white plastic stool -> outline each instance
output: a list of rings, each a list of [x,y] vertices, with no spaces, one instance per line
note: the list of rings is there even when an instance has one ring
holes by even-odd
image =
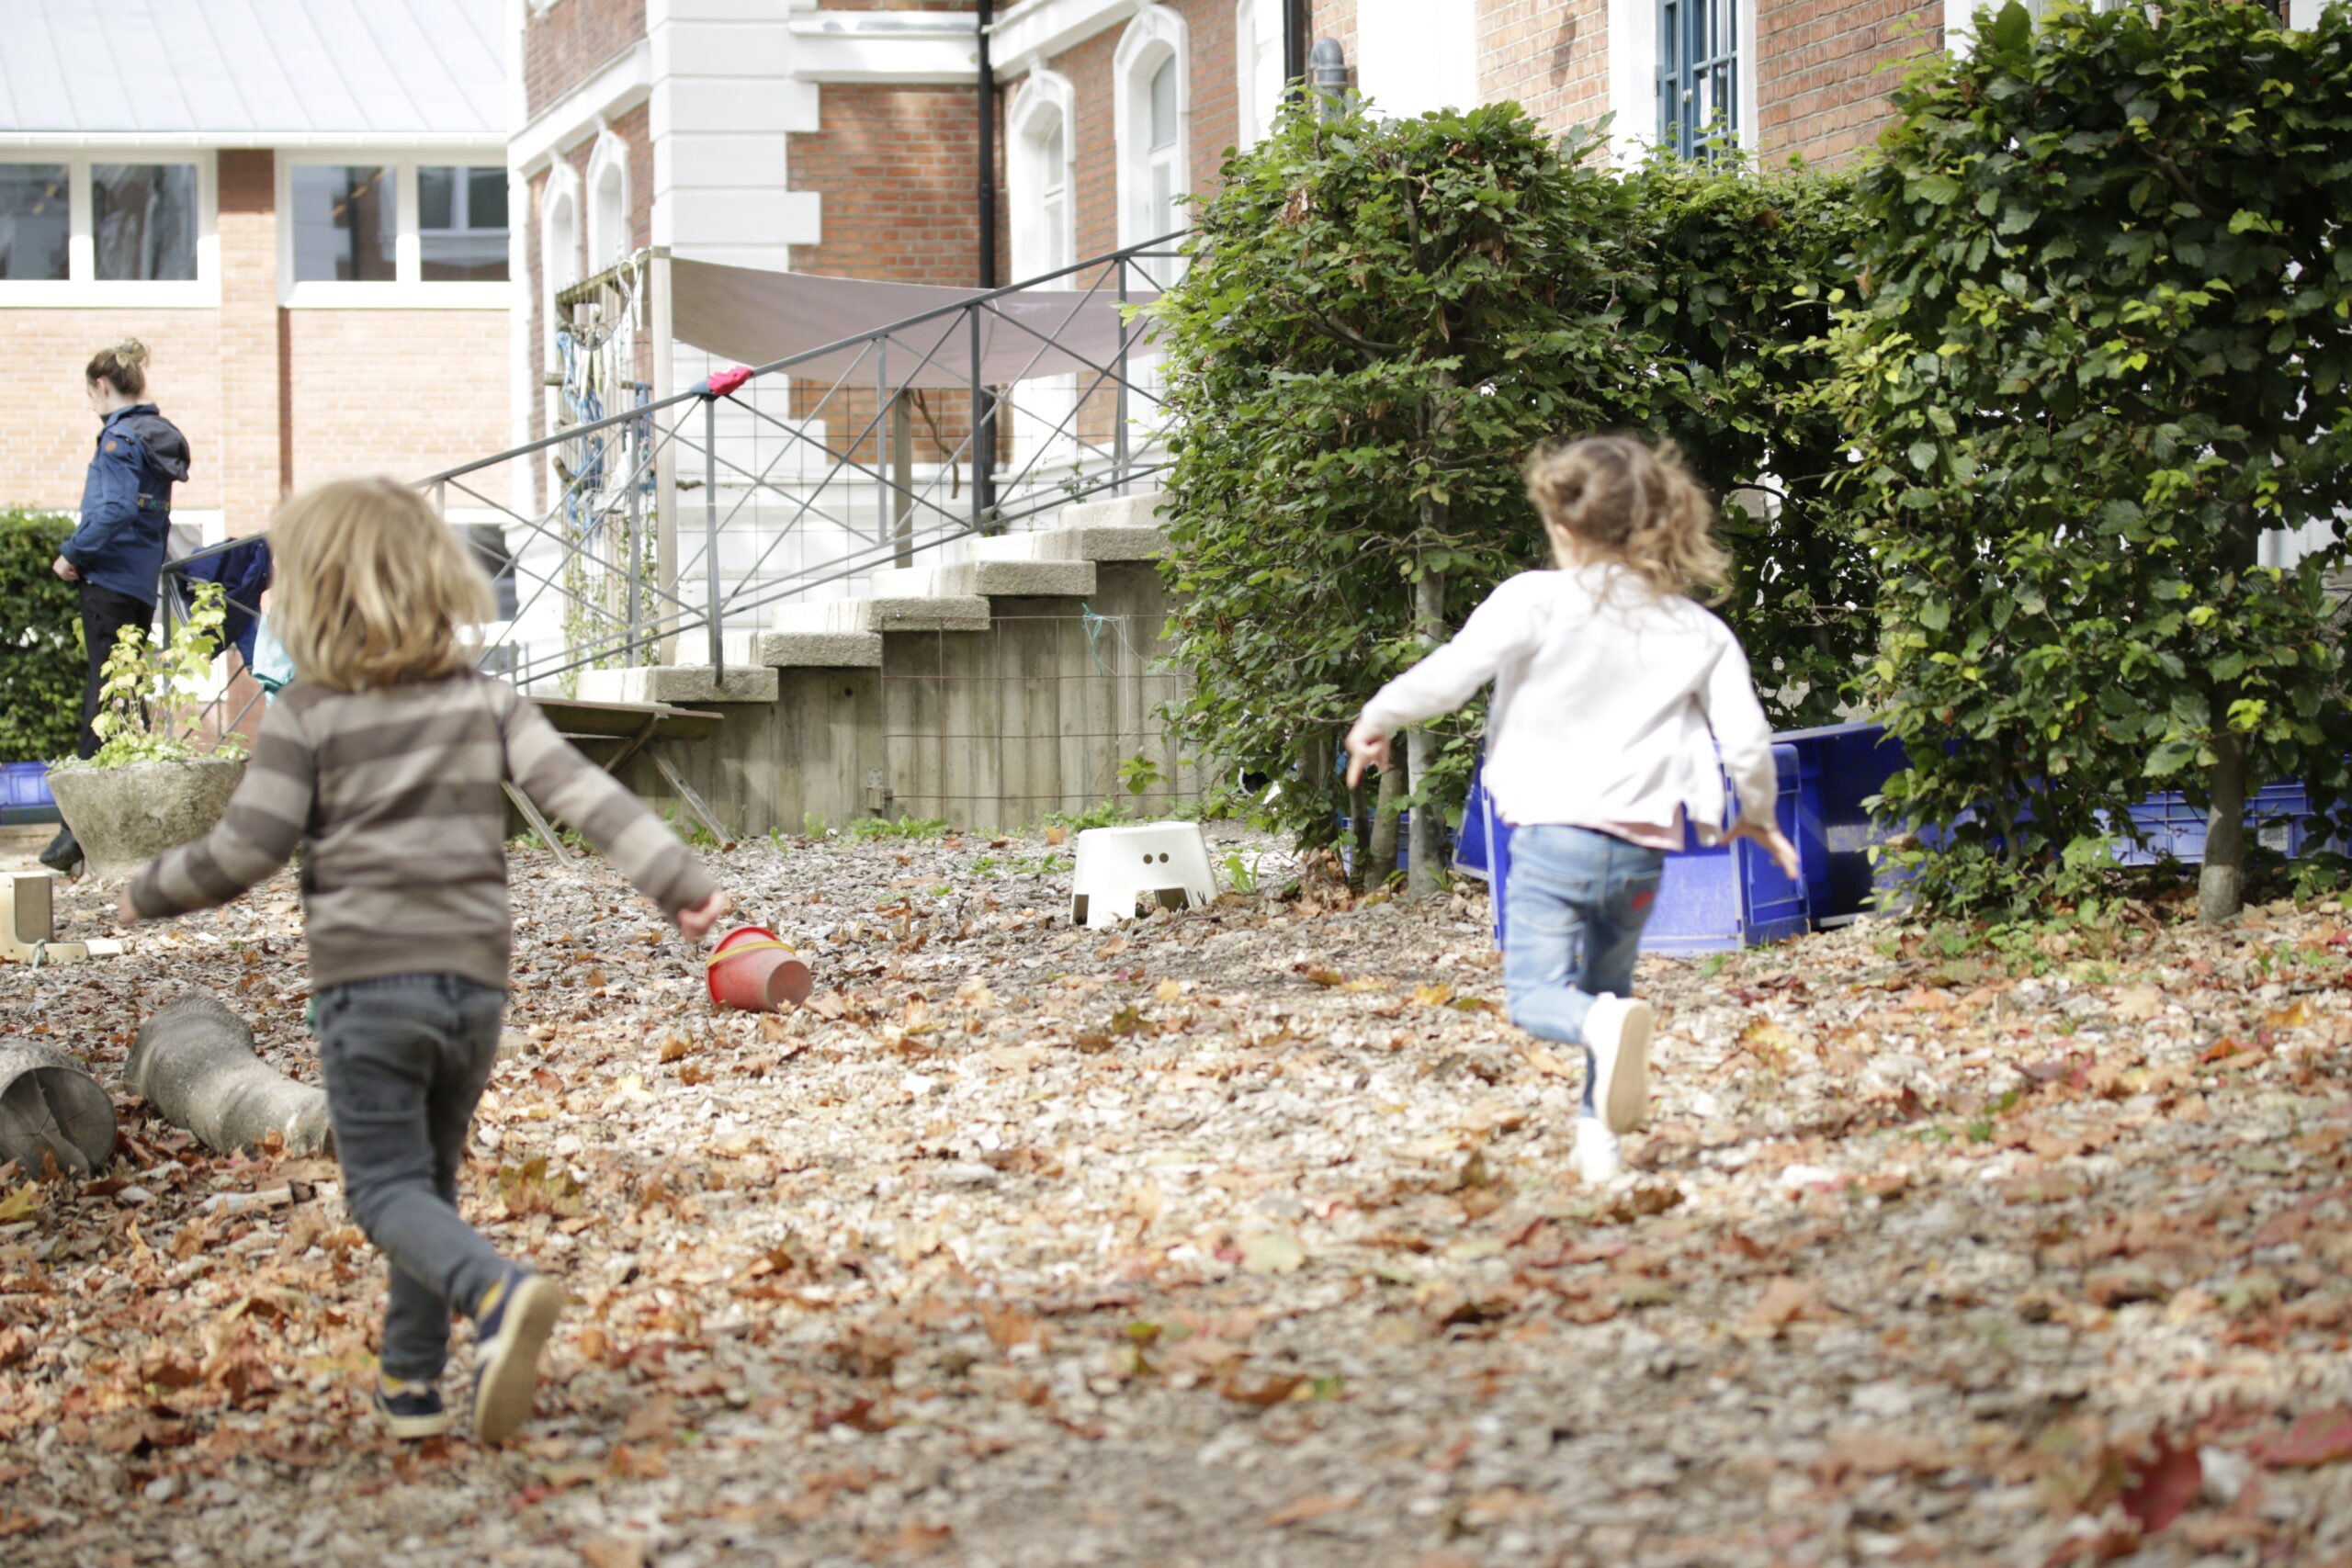
[[[1104,929],[1132,915],[1139,897],[1151,896],[1166,908],[1181,908],[1214,900],[1216,887],[1204,837],[1196,822],[1169,821],[1083,830],[1078,835],[1070,914],[1072,924]]]

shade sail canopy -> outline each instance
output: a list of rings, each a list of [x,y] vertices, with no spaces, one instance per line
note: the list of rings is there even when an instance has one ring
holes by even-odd
[[[886,338],[852,344],[790,367],[795,377],[888,389],[966,388],[975,378],[974,313],[945,309],[974,299],[974,291],[944,287],[872,281],[680,260],[672,265],[673,329],[678,341],[745,365],[761,366],[897,326]],[[1125,321],[1115,290],[1027,290],[996,297],[978,310],[978,379],[999,386],[1034,378],[1077,373],[1082,386],[1096,374],[1114,371],[1124,332],[1130,355],[1142,348],[1148,322]]]

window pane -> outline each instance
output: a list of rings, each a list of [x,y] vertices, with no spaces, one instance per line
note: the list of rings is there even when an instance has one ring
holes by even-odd
[[[503,166],[477,166],[467,170],[469,193],[468,224],[478,230],[504,230],[508,227],[507,191],[507,170]]]
[[[93,226],[96,254],[96,276],[101,280],[192,280],[196,277],[197,171],[193,164],[99,164],[92,169]]]
[[[1066,183],[1068,169],[1065,140],[1061,125],[1057,119],[1042,141],[1040,155],[1043,183],[1048,188],[1058,188]]]
[[[62,164],[0,163],[0,279],[64,281],[68,276],[69,183],[67,167]]]
[[[393,281],[396,276],[397,196],[392,170],[387,167],[296,164],[290,175],[295,243],[296,281]]]
[[[418,169],[419,229],[425,231],[446,230],[456,226],[456,170],[448,166],[424,166]]]
[[[1162,62],[1150,84],[1151,113],[1151,147],[1156,148],[1170,145],[1176,141],[1178,129],[1177,100],[1177,78],[1173,56]]]
[[[442,167],[419,168],[421,275],[425,281],[503,281],[509,278],[505,169],[495,166]],[[427,176],[432,176],[432,194],[428,194]]]

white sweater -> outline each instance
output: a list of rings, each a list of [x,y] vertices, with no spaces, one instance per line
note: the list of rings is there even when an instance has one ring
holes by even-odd
[[[1703,842],[1715,842],[1724,816],[1724,773],[1734,782],[1742,819],[1772,822],[1777,784],[1769,724],[1755,694],[1745,653],[1723,621],[1686,597],[1653,594],[1623,568],[1596,564],[1566,570],[1527,571],[1505,581],[1474,612],[1458,635],[1384,687],[1362,711],[1364,723],[1385,733],[1460,707],[1490,678],[1497,685],[1489,714],[1484,782],[1503,818],[1515,824],[1671,824],[1683,809]]]

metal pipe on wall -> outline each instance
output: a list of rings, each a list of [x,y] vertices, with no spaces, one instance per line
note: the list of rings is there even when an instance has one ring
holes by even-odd
[[[998,189],[995,176],[998,105],[993,73],[990,30],[993,23],[994,0],[977,0],[978,288],[984,291],[998,288]],[[977,523],[994,507],[995,393],[978,383],[978,320],[974,318],[975,377],[972,402],[971,459],[973,474],[973,514]]]

